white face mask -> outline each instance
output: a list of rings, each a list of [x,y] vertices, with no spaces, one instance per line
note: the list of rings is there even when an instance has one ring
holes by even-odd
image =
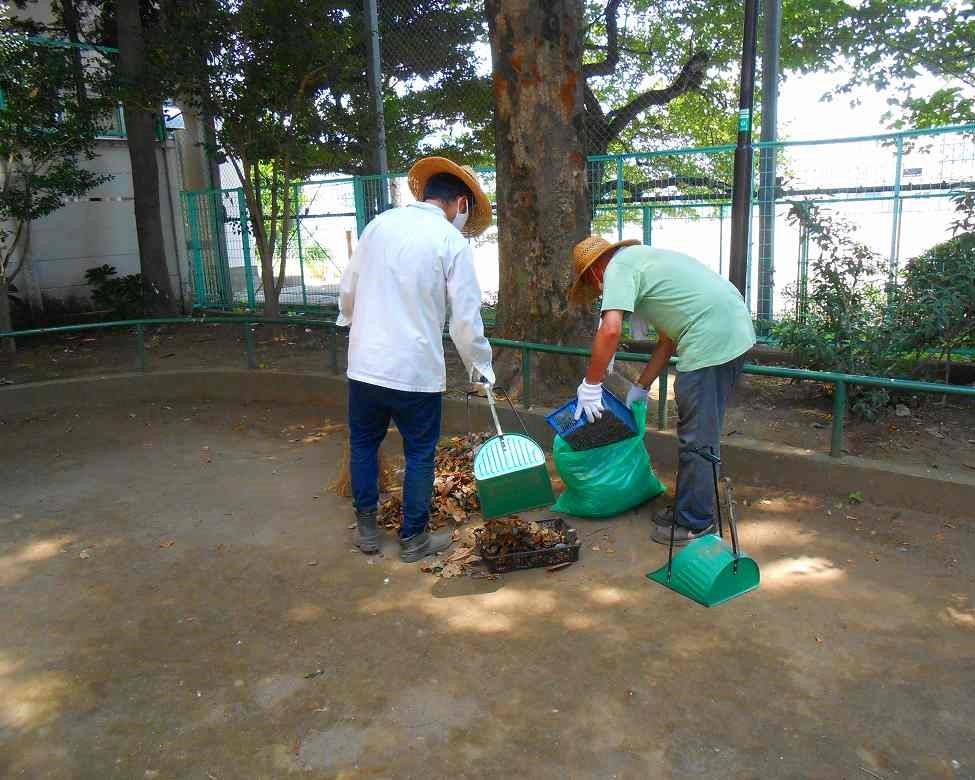
[[[459,206],[457,212],[451,223],[460,231],[462,231],[468,220],[470,208],[465,198],[464,205],[467,207],[467,211],[461,212]]]

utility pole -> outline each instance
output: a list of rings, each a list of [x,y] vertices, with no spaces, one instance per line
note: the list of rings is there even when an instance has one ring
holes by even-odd
[[[744,296],[746,291],[750,224],[750,210],[752,191],[752,167],[753,157],[752,134],[752,119],[756,62],[756,52],[758,0],[745,0],[745,11],[742,58],[739,95],[738,133],[734,161],[732,208],[732,233],[731,237],[730,280]]]
[[[777,114],[781,20],[781,0],[767,0],[763,10],[762,89],[761,146],[759,154],[760,181],[758,197],[759,203],[759,262],[757,315],[760,320],[772,320],[774,300],[774,273],[775,211],[777,180],[776,173],[777,168],[776,149],[773,145],[777,140]]]
[[[388,177],[388,168],[381,69],[379,24],[378,19],[377,0],[364,0],[367,31],[367,75],[369,88],[373,101],[375,123],[374,134],[374,171],[381,176],[379,188],[379,201],[377,205],[379,211],[385,209],[388,203],[387,187]]]

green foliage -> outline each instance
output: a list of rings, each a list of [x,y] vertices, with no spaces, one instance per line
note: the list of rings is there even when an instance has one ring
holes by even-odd
[[[145,313],[141,273],[117,277],[117,270],[112,266],[106,264],[101,266],[88,269],[85,273],[86,283],[92,287],[91,298],[97,308],[111,311],[114,319],[135,319],[143,317]]]
[[[975,121],[975,77],[971,68],[975,58],[975,17],[969,3],[935,0],[866,0],[851,7],[827,38],[848,58],[850,78],[837,92],[846,93],[863,83],[892,96],[887,100],[893,107],[888,116],[896,127],[912,126],[923,127]],[[939,85],[929,94],[917,94],[920,76],[934,76]]]
[[[0,91],[4,96],[4,103],[0,109],[0,277],[12,279],[20,269],[11,270],[8,266],[28,224],[61,208],[67,198],[81,196],[110,178],[84,169],[83,162],[94,157],[95,119],[105,107],[105,101],[89,96],[81,102],[76,93],[64,87],[76,77],[75,62],[69,50],[28,44],[24,35],[0,23]]]
[[[791,291],[797,310],[780,321],[773,331],[782,348],[793,353],[799,365],[804,368],[858,374],[887,374],[898,365],[888,329],[885,324],[887,297],[884,290],[885,271],[876,253],[854,238],[854,227],[815,206],[795,203],[790,213],[790,221],[800,226],[819,249],[819,256],[811,261],[811,286],[806,296],[799,290]],[[886,391],[850,386],[848,396],[851,410],[861,418],[874,419],[890,400]]]
[[[337,274],[337,268],[334,264],[327,249],[317,244],[303,247],[303,262],[306,269],[306,277],[310,277],[316,279],[323,279],[327,277],[330,269]]]
[[[913,353],[918,361],[924,353],[934,350],[944,365],[944,381],[950,381],[950,365],[952,354],[962,347],[975,346],[975,233],[963,233],[935,246],[909,262],[904,271],[902,283],[898,290],[897,311],[895,331],[900,349]]]

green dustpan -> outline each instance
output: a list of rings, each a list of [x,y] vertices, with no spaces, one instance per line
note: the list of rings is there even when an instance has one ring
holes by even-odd
[[[498,419],[492,387],[487,387],[487,396],[497,435],[484,442],[476,451],[474,457],[474,475],[483,517],[488,518],[500,517],[549,505],[555,500],[543,449],[536,441],[526,434],[504,434]],[[510,400],[505,396],[515,415],[524,424]]]
[[[697,452],[710,461],[713,467],[718,526],[718,534],[710,534],[691,542],[675,556],[673,552],[673,530],[667,565],[645,575],[650,579],[706,607],[716,606],[758,588],[760,583],[760,569],[753,559],[741,553],[734,513],[733,492],[729,478],[725,478],[729,526],[732,544],[728,545],[723,538],[723,525],[717,486],[717,464],[721,461],[711,453]]]

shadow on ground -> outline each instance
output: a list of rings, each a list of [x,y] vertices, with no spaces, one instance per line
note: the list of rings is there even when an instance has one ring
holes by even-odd
[[[666,550],[648,542],[649,507],[608,522],[574,522],[584,540],[582,563],[560,572],[522,571],[497,580],[439,580],[398,562],[392,538],[383,557],[367,558],[350,550],[348,506],[326,492],[342,442],[300,409],[204,405],[143,405],[11,422],[4,426],[0,562],[0,776],[38,778],[349,778],[353,777],[724,778],[975,777],[970,725],[975,707],[967,682],[975,672],[972,527],[962,519],[936,518],[882,506],[739,486],[744,544],[764,570],[761,590],[712,611],[698,607],[642,577],[665,559]]]

